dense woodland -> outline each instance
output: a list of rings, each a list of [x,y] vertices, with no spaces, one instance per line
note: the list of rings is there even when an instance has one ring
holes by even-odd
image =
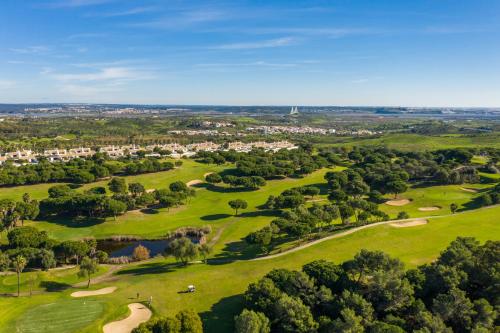
[[[499,273],[500,242],[487,241],[483,246],[473,238],[458,238],[432,263],[421,266],[416,269],[405,270],[402,262],[381,252],[362,250],[352,259],[339,264],[322,260],[315,261],[303,266],[302,271],[292,271],[284,269],[274,269],[260,280],[250,285],[244,295],[246,309],[235,318],[235,332],[240,333],[260,332],[320,333],[341,332],[397,333],[410,332],[421,333],[472,332],[479,333],[493,332],[498,324],[498,313],[500,277]]]

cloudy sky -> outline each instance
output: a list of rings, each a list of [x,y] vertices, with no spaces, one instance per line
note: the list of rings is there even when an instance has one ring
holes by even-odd
[[[500,0],[358,0],[302,1],[298,0],[264,1],[96,0],[3,0],[0,9],[0,103],[47,102],[89,102],[112,103],[280,105],[394,105],[417,106],[500,106]]]

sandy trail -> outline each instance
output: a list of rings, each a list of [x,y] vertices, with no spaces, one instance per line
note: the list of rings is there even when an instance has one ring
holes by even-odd
[[[415,226],[424,225],[428,223],[428,220],[424,219],[416,219],[412,221],[393,223],[391,223],[390,226],[398,228],[412,227]]]
[[[74,292],[70,295],[73,297],[77,297],[77,298],[81,297],[85,297],[103,295],[112,293],[118,288],[114,286],[112,287],[108,287],[96,290],[88,291],[80,291]]]
[[[192,180],[186,183],[186,184],[188,187],[193,186],[197,184],[199,184],[203,183],[203,181],[198,179],[194,179],[196,180]]]
[[[426,212],[429,211],[436,211],[441,209],[441,207],[433,206],[429,207],[421,207],[417,209],[420,211]]]
[[[406,199],[401,199],[399,200],[390,200],[384,203],[387,205],[392,206],[402,206],[406,205],[410,203],[410,200]]]
[[[137,327],[142,323],[148,321],[152,315],[152,312],[144,305],[140,303],[132,303],[128,305],[131,313],[128,317],[124,319],[119,321],[115,321],[104,325],[103,330],[104,333],[130,333],[133,329]]]

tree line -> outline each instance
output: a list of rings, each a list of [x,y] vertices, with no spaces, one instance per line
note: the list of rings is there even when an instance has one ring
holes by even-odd
[[[132,175],[172,170],[177,165],[182,164],[182,160],[175,163],[167,161],[161,161],[155,158],[141,158],[137,160],[126,158],[112,162],[107,155],[103,153],[96,153],[92,158],[76,158],[66,162],[50,162],[45,158],[41,158],[37,164],[29,164],[18,166],[9,161],[0,166],[0,186],[8,186],[43,183],[58,182],[67,182],[79,184],[90,183],[100,179],[115,175]]]

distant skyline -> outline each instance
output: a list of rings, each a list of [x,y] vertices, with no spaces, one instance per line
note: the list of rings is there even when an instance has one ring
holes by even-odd
[[[4,0],[0,12],[0,103],[86,103],[220,105],[326,105],[445,107],[500,107],[500,0],[419,0],[409,1],[387,0],[268,1],[94,0]]]

